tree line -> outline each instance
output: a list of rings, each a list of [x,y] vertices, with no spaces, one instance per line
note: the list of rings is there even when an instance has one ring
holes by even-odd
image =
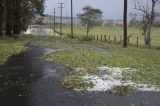
[[[35,14],[38,14],[43,15],[44,10],[44,6],[45,0],[0,0],[0,36],[4,35],[3,34],[3,30],[5,30],[5,35],[11,37],[15,35],[20,35],[21,31],[25,31],[28,27],[28,26]]]

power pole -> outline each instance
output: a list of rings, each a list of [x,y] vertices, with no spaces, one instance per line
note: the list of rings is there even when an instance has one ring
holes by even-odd
[[[127,1],[129,0],[124,0],[124,14],[123,19],[124,29],[123,27],[124,33],[124,39],[123,46],[126,47],[127,47],[127,13],[128,7],[127,9],[128,3]]]
[[[56,25],[55,18],[56,11],[54,7],[54,29],[53,27],[54,31],[54,36],[55,34],[55,23]]]
[[[49,19],[50,19],[50,34],[51,32],[52,24],[51,19],[51,15]]]
[[[71,38],[75,37],[73,35],[73,1],[71,0]]]
[[[65,3],[57,3],[60,4],[60,8],[59,6],[61,12],[60,13],[60,38],[62,34],[62,9],[64,8],[63,5]]]

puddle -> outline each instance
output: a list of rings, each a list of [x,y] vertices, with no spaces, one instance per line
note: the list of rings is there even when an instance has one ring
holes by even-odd
[[[56,50],[55,49],[45,48],[45,54],[50,54],[54,52],[56,52]]]
[[[43,78],[53,77],[57,76],[57,75],[56,71],[58,70],[51,68],[47,68],[47,67],[43,69]]]
[[[56,52],[65,51],[70,49],[68,48],[64,48],[56,49],[46,48],[44,49],[45,51],[46,56],[48,54],[50,54]]]

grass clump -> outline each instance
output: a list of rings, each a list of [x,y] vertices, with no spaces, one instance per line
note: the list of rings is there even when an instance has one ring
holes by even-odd
[[[110,92],[115,93],[122,96],[127,96],[134,92],[136,90],[131,86],[114,86]]]

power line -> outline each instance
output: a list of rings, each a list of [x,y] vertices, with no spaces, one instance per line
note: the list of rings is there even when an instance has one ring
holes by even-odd
[[[60,8],[59,6],[61,12],[60,13],[60,38],[62,34],[62,9],[64,8],[63,5],[65,3],[57,3],[60,4]]]

